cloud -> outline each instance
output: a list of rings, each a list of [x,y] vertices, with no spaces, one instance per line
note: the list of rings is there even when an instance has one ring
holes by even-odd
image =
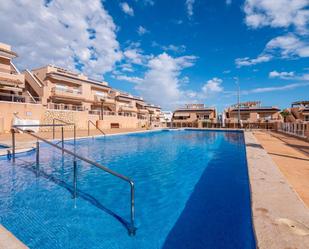
[[[236,67],[248,66],[255,65],[263,62],[267,62],[271,60],[272,58],[272,56],[270,55],[261,55],[256,58],[252,59],[251,59],[248,57],[241,58],[237,58],[235,61],[235,64],[238,66]]]
[[[291,71],[292,72],[284,72],[272,71],[269,73],[269,77],[272,78],[288,79],[293,78],[295,75],[295,73]]]
[[[218,93],[223,91],[223,87],[221,86],[222,82],[222,79],[214,77],[210,80],[208,80],[206,84],[202,87],[202,90],[204,94],[209,95],[214,93]]]
[[[120,5],[121,8],[124,13],[131,16],[134,16],[134,12],[133,8],[129,6],[127,2],[121,2]]]
[[[245,21],[247,25],[253,28],[258,28],[262,27],[267,26],[278,28],[287,28],[291,26],[295,27],[296,31],[302,33],[307,33],[307,27],[309,16],[308,4],[308,0],[272,0],[274,1],[266,0],[246,0],[244,6],[244,11],[246,15]]]
[[[162,46],[162,49],[165,51],[170,51],[178,53],[181,53],[185,52],[186,48],[186,46],[184,45],[178,45],[180,46],[171,44],[167,46]]]
[[[116,27],[111,16],[107,12],[102,4],[99,0],[70,1],[53,0],[47,6],[41,1],[23,0],[25,1],[7,1],[1,2],[0,9],[0,22],[4,25],[0,25],[1,41],[12,45],[20,57],[16,61],[18,66],[22,68],[32,68],[50,64],[54,64],[74,70],[76,65],[80,65],[83,72],[93,77],[102,78],[102,74],[113,70],[115,63],[121,60],[122,56],[116,36]]]
[[[145,28],[143,26],[139,26],[137,30],[137,33],[141,36],[147,33],[149,33],[149,31]]]
[[[307,83],[301,83],[287,84],[287,85],[271,87],[257,88],[249,90],[245,90],[241,91],[241,94],[244,95],[252,94],[257,93],[262,93],[278,91],[291,90],[296,88],[309,86],[309,82],[305,82]]]
[[[301,41],[298,37],[291,33],[286,35],[277,37],[268,42],[266,46],[266,52],[271,53],[273,53],[277,51],[280,55],[280,56],[284,58],[299,57],[309,57],[309,43],[304,41]]]
[[[175,107],[181,103],[182,103],[183,92],[180,87],[181,87],[181,80],[179,77],[183,69],[193,66],[195,62],[196,58],[195,56],[183,56],[174,58],[166,53],[163,53],[151,59],[150,59],[147,65],[147,70],[144,77],[143,83],[136,86],[136,90],[139,91],[144,98],[152,103],[160,105],[167,109]]]
[[[167,52],[172,51],[170,52],[181,53],[185,52],[186,48],[186,46],[184,45],[176,45],[172,44],[166,45],[161,45],[158,43],[154,41],[152,43],[153,48],[154,47],[158,47]]]
[[[186,5],[188,17],[189,17],[190,19],[193,14],[193,6],[195,2],[195,0],[186,0]]]
[[[143,83],[144,82],[143,78],[138,77],[134,76],[119,75],[115,75],[114,78],[118,79],[116,80],[121,80],[137,84]]]
[[[309,75],[308,73],[302,74],[295,74],[295,72],[283,72],[273,71],[269,73],[269,77],[272,78],[278,78],[286,80],[302,80],[309,81]]]
[[[309,57],[309,45],[308,41],[303,41],[299,39],[295,34],[290,33],[285,35],[274,38],[267,43],[262,53],[256,58],[250,59],[249,57],[239,58],[235,60],[236,67],[249,66],[269,61],[272,59],[278,57],[284,59]]]

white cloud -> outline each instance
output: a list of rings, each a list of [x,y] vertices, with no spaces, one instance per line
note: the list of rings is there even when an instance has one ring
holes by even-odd
[[[249,57],[239,58],[236,59],[235,62],[237,66],[237,67],[248,66],[255,65],[263,62],[267,62],[271,60],[272,58],[272,56],[270,55],[259,55],[257,58],[251,59]]]
[[[139,48],[127,48],[123,53],[123,54],[125,58],[128,63],[131,63],[139,65],[143,65],[145,63],[146,57],[142,54],[142,50]]]
[[[145,34],[150,32],[145,28],[143,26],[139,26],[137,30],[137,32],[140,36]]]
[[[278,78],[286,80],[303,80],[308,81],[309,79],[309,75],[308,73],[302,74],[295,74],[295,72],[279,72],[275,70],[275,71],[270,72],[269,75],[270,78]]]
[[[195,2],[195,0],[186,0],[186,4],[187,12],[189,19],[193,14],[193,6]]]
[[[248,66],[270,61],[272,59],[278,57],[285,59],[296,58],[309,57],[309,45],[308,41],[303,41],[299,39],[296,35],[289,33],[289,34],[281,36],[274,38],[267,43],[265,47],[263,52],[256,58],[252,59],[248,57],[238,58],[234,61],[237,67]]]
[[[143,81],[143,78],[138,77],[134,76],[120,75],[116,75],[115,78],[119,80],[127,81],[129,82],[138,84],[143,83],[144,79]]]
[[[123,12],[128,15],[133,16],[134,16],[134,12],[133,8],[129,6],[127,2],[123,2],[119,4],[121,5],[120,6]]]
[[[152,103],[161,105],[165,108],[169,109],[178,105],[183,102],[183,91],[180,89],[181,85],[179,77],[183,69],[189,67],[193,66],[196,59],[196,56],[183,56],[174,58],[169,55],[165,53],[163,53],[151,59],[150,59],[147,66],[148,68],[145,74],[143,84],[136,85],[136,88],[146,100]]]
[[[111,16],[107,12],[102,4],[100,0],[70,1],[54,0],[46,7],[42,1],[23,0],[25,1],[2,1],[0,5],[0,30],[2,42],[10,43],[20,56],[17,60],[17,65],[23,68],[31,68],[49,64],[54,64],[74,70],[75,60],[83,64],[83,72],[92,76],[101,78],[103,73],[113,70],[114,65],[117,61],[121,60],[122,56],[116,36],[116,27]]]
[[[281,57],[285,58],[296,57],[309,57],[309,43],[304,41],[302,41],[296,36],[292,34],[288,34],[286,35],[277,37],[268,42],[266,46],[266,52],[273,53],[277,51],[280,53]]]
[[[211,94],[218,93],[223,91],[223,87],[221,86],[222,82],[222,79],[214,77],[215,78],[211,78],[213,79],[207,81],[207,82],[202,88],[203,93],[207,95],[208,97]]]
[[[244,11],[246,15],[246,19],[245,20],[247,25],[253,28],[258,28],[266,26],[275,27],[287,28],[291,26],[295,27],[298,32],[303,33],[307,33],[307,27],[309,16],[309,12],[308,7],[309,1],[307,0],[246,0],[244,7]]]
[[[252,94],[257,93],[263,93],[277,91],[291,90],[296,88],[309,86],[309,82],[305,82],[307,83],[297,83],[289,84],[281,86],[268,87],[260,88],[256,88],[254,89],[241,91],[241,94],[244,95]]]
[[[185,52],[186,48],[186,46],[184,45],[175,45],[171,44],[167,46],[162,46],[162,49],[165,51],[170,51],[178,53],[182,53]]]
[[[279,72],[275,70],[276,71],[272,71],[269,73],[269,77],[272,78],[274,78],[289,79],[294,77],[295,75],[295,73],[291,71],[292,72]]]

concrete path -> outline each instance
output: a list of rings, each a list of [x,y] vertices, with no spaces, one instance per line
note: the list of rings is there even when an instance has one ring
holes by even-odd
[[[275,133],[271,133],[259,131],[260,132],[254,132],[255,136],[276,164],[289,183],[308,207],[309,207],[309,143],[291,136]]]
[[[245,136],[248,166],[250,180],[253,218],[254,228],[256,234],[258,249],[309,249],[309,210],[298,196],[269,155],[255,138],[252,133],[246,131]],[[261,137],[270,135],[259,134]]]

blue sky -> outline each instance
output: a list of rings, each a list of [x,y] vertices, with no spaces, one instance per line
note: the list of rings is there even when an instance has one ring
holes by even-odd
[[[303,0],[161,0],[135,0],[75,1],[71,3],[59,0],[45,2],[25,0],[22,4],[17,1],[5,1],[0,7],[0,22],[14,25],[2,25],[0,42],[10,43],[21,57],[15,61],[21,69],[36,67],[51,63],[81,71],[91,77],[105,80],[113,87],[144,97],[147,101],[160,105],[165,109],[173,109],[186,103],[198,102],[211,106],[217,106],[220,111],[224,108],[236,102],[236,77],[241,85],[241,101],[254,100],[261,100],[264,105],[275,105],[281,107],[288,107],[292,101],[309,99],[309,0]],[[17,15],[13,14],[13,9],[17,10]]]

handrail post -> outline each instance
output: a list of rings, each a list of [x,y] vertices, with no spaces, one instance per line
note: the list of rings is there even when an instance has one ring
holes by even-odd
[[[134,191],[135,193],[134,188],[134,183],[131,181],[129,181],[131,189],[131,222],[129,230],[129,234],[130,236],[134,236],[136,232],[136,229],[134,225],[135,210],[134,203],[135,205],[134,200],[134,195],[135,197]]]
[[[15,145],[16,147],[15,142],[15,131],[12,127],[11,131],[12,135],[12,154],[13,162],[15,162]]]
[[[55,138],[55,119],[53,119],[53,141]]]
[[[77,163],[74,157],[73,166],[73,190],[74,188],[73,193],[73,198],[76,199],[77,195]]]
[[[74,147],[76,144],[76,125],[74,123]]]
[[[90,136],[90,121],[88,119],[88,136]]]
[[[39,165],[39,157],[40,149],[39,142],[37,139],[36,146],[36,169],[38,173]]]
[[[64,128],[62,125],[61,130],[61,135],[62,149],[62,154],[64,154]]]

